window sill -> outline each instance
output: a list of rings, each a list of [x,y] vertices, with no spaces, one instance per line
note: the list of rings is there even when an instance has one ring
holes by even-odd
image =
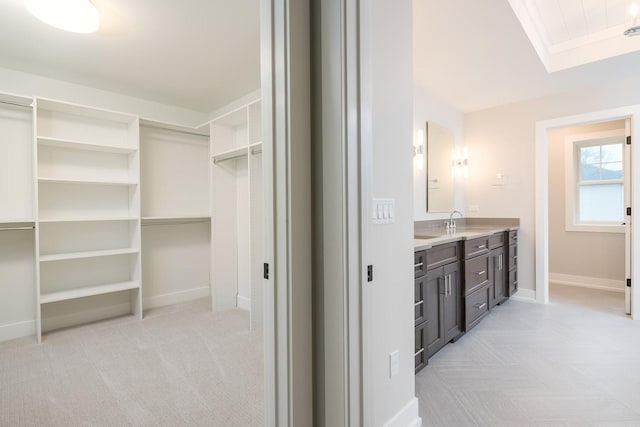
[[[611,233],[616,233],[625,234],[625,225],[607,225],[585,224],[566,224],[565,230],[571,232],[588,232]]]

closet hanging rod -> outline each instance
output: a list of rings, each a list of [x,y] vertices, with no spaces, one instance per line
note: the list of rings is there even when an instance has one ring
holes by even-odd
[[[210,136],[205,134],[195,132],[191,132],[186,130],[170,128],[171,127],[155,126],[151,124],[141,123],[140,126],[143,127],[154,129],[160,129],[167,130],[180,133],[199,137],[204,138],[210,138]]]
[[[5,104],[11,105],[28,108],[33,108],[33,104],[31,103],[27,104],[13,101],[5,100],[0,99],[0,103]]]
[[[35,228],[35,226],[26,226],[22,227],[0,227],[0,231],[7,231],[26,230],[34,230]]]
[[[220,159],[214,158],[214,163],[218,163],[223,161],[232,160],[248,156],[246,152],[242,152],[244,153],[239,153],[231,156],[222,158]]]
[[[211,221],[208,219],[204,219],[202,220],[180,221],[156,221],[147,223],[143,223],[142,226],[153,226],[174,225],[196,224],[198,223],[208,223]]]

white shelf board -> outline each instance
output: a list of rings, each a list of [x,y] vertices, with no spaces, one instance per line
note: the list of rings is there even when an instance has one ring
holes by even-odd
[[[178,223],[186,223],[207,222],[211,220],[211,216],[178,216],[174,217],[142,217],[142,224],[145,225],[163,224]]]
[[[124,248],[121,249],[89,251],[57,254],[45,255],[40,255],[40,262],[46,262],[59,261],[101,257],[134,254],[140,253],[138,248]]]
[[[77,218],[58,218],[40,219],[39,222],[42,223],[57,223],[80,222],[91,222],[114,221],[135,221],[139,219],[138,217],[97,217],[93,218],[83,217]]]
[[[125,282],[86,287],[69,290],[42,294],[40,297],[40,304],[43,304],[68,300],[111,293],[140,288],[139,282],[135,281],[128,281],[130,282]]]
[[[127,181],[105,180],[86,180],[66,178],[55,178],[39,177],[38,180],[41,183],[68,184],[77,184],[100,185],[129,186],[137,185],[137,182]]]
[[[214,162],[218,162],[228,160],[244,157],[248,155],[248,146],[241,147],[226,151],[221,153],[215,154],[212,157]]]
[[[45,110],[99,119],[129,124],[133,122],[137,119],[137,116],[115,111],[77,104],[36,97],[37,108]]]
[[[130,154],[138,150],[134,148],[110,146],[91,142],[67,139],[56,138],[44,136],[38,136],[38,141],[39,145],[43,146],[59,148],[64,148],[103,152],[121,154]]]

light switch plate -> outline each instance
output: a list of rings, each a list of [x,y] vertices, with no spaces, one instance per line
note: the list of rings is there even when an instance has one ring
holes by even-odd
[[[396,350],[389,354],[389,361],[390,377],[392,377],[398,374],[399,370],[399,352],[400,351]]]
[[[372,222],[375,224],[390,224],[395,222],[395,199],[379,199],[375,198],[377,199],[373,199],[372,206]]]

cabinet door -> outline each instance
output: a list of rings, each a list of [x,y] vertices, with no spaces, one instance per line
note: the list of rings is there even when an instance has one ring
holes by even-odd
[[[441,321],[443,305],[444,292],[443,267],[428,271],[426,275],[424,301],[426,313],[426,347],[427,357],[430,357],[438,351],[445,344],[444,335],[444,329]]]
[[[507,293],[505,287],[506,279],[505,281],[506,264],[504,247],[491,250],[491,258],[490,263],[491,267],[490,288],[490,303],[491,308],[500,303],[505,299]]]
[[[457,337],[462,331],[463,316],[462,311],[463,302],[462,297],[461,262],[455,262],[444,267],[444,280],[446,284],[445,288],[443,321],[444,329],[444,339],[446,343]]]

